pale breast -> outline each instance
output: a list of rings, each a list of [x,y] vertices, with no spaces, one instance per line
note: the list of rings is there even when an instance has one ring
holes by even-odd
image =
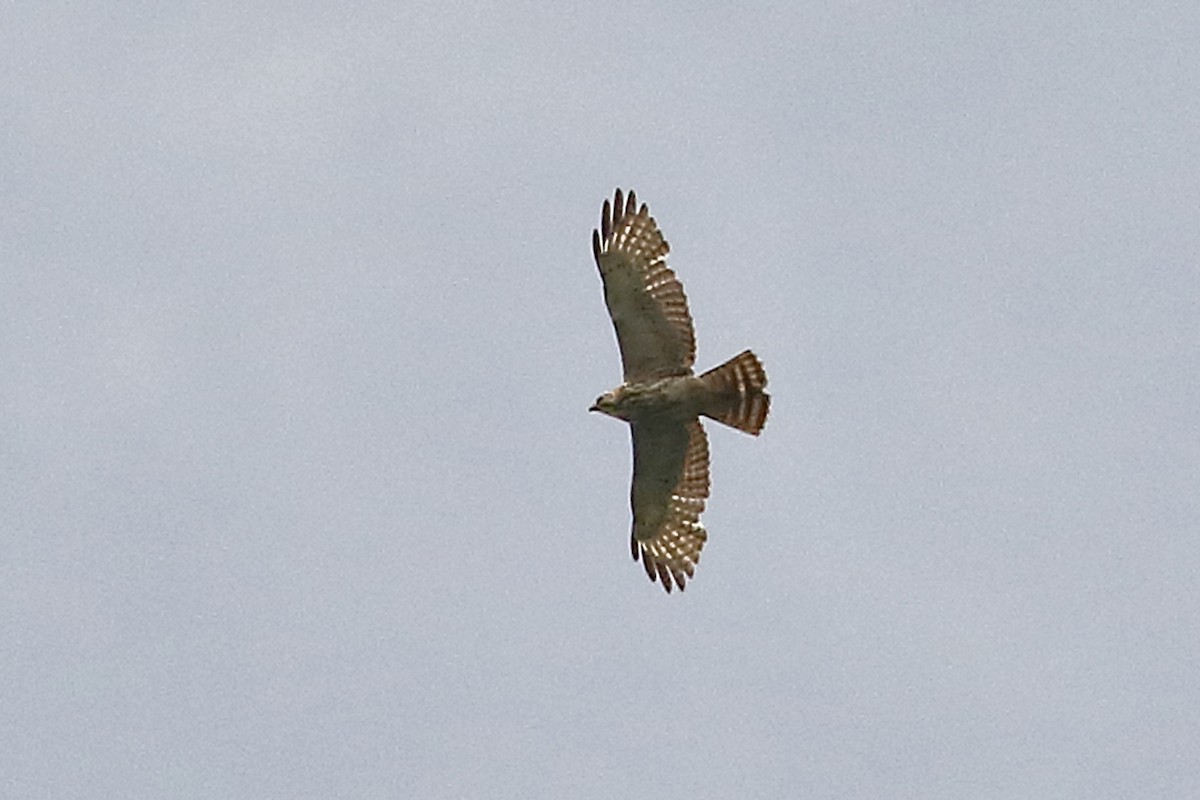
[[[628,419],[659,415],[687,419],[697,416],[703,403],[705,387],[696,376],[678,376],[647,382],[622,385],[618,398],[618,405],[623,417]]]

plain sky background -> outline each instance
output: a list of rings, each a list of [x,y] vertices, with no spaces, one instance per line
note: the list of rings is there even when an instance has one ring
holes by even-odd
[[[1196,2],[410,4],[406,3],[6,3],[0,14],[0,796],[7,798],[663,798],[1182,798],[1200,795],[1200,11]],[[636,189],[662,225],[696,317],[701,369],[752,346],[769,370],[773,416],[758,440],[710,424],[714,468],[705,557],[685,594],[665,596],[628,557],[628,429],[585,409],[620,378],[618,355],[589,247],[602,200],[617,186]]]

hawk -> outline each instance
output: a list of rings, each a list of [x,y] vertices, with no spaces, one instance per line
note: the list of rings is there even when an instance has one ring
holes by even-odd
[[[700,376],[694,375],[695,343],[693,323],[681,283],[665,262],[669,247],[645,203],[639,207],[632,189],[626,200],[618,188],[611,204],[604,200],[599,230],[593,232],[593,252],[603,283],[606,304],[614,326],[623,363],[624,383],[597,398],[591,409],[630,423],[633,453],[631,550],[634,561],[640,558],[651,582],[658,580],[669,594],[675,585],[682,591],[693,574],[708,535],[699,520],[710,492],[709,449],[700,415],[757,436],[766,422],[770,399],[764,391],[768,380],[761,362],[749,349]]]

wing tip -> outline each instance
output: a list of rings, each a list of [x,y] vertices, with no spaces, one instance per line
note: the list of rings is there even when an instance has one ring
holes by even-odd
[[[611,200],[605,199],[602,210],[601,221],[601,238],[606,243],[614,231],[619,228],[623,219],[630,216],[647,216],[649,207],[644,203],[638,205],[635,191],[631,189],[626,194],[619,186],[615,190]]]
[[[648,578],[651,583],[660,583],[664,591],[669,595],[676,587],[681,592],[685,592],[687,582],[694,574],[694,566],[689,564],[686,571],[672,568],[668,564],[653,557],[650,552],[641,546],[635,536],[631,535],[631,551],[632,557],[635,562],[640,560]]]

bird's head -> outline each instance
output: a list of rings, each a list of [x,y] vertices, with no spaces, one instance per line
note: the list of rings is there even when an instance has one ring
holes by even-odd
[[[594,412],[600,412],[612,416],[618,416],[616,408],[617,406],[617,398],[615,390],[600,395],[588,410]]]

